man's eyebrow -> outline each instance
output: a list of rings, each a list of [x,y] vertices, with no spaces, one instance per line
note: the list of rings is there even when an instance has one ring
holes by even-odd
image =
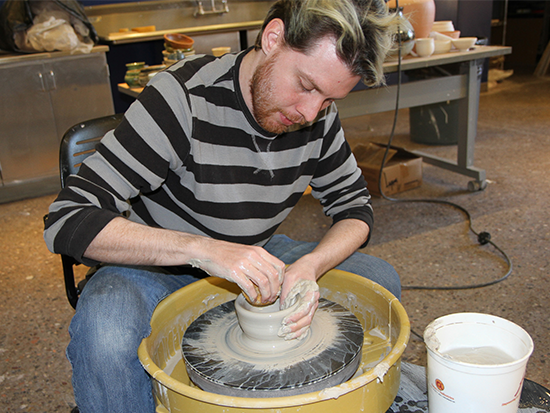
[[[311,86],[321,94],[323,95],[327,95],[323,91],[311,77],[307,74],[300,70],[299,71],[299,75],[303,78],[309,83],[311,84]]]
[[[322,95],[327,96],[327,99],[334,100],[341,100],[345,98],[345,96],[343,97],[334,97],[328,96],[328,94],[324,92],[320,86],[307,74],[304,72],[298,69],[298,73],[300,77],[301,77],[309,83],[310,83],[313,88]]]

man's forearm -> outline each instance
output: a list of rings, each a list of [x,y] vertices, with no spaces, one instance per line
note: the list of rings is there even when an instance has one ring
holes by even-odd
[[[132,222],[123,218],[115,218],[96,236],[84,253],[85,257],[101,262],[117,264],[167,266],[185,265],[189,264],[199,268],[211,275],[220,277],[236,283],[253,300],[257,298],[257,287],[264,302],[274,301],[277,297],[283,277],[284,263],[259,246],[244,245],[177,231],[150,227]]]
[[[356,251],[368,238],[370,228],[365,222],[355,219],[347,219],[338,222],[333,226],[327,232],[314,250],[297,261],[297,264],[307,266],[313,269],[316,278],[318,278],[326,272],[338,265]]]
[[[123,218],[114,218],[94,239],[84,253],[85,257],[101,262],[136,265],[163,265],[167,266],[188,264],[191,257],[186,251],[192,252],[198,242],[200,237],[189,234],[141,225]]]

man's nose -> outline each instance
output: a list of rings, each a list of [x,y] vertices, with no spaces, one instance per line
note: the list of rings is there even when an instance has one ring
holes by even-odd
[[[322,107],[323,103],[321,100],[313,97],[307,97],[298,107],[297,105],[297,110],[303,117],[308,123],[314,121]]]

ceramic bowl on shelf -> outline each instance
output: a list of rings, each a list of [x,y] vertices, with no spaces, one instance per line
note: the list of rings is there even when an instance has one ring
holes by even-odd
[[[126,66],[127,70],[140,70],[144,68],[145,66],[145,62],[130,62],[132,63],[127,63]]]
[[[455,31],[454,26],[452,21],[435,21],[432,26],[432,31],[445,32],[450,32]]]
[[[127,71],[124,78],[126,83],[129,87],[140,87],[139,76],[141,72],[141,68],[136,70],[131,70]]]
[[[125,75],[125,82],[131,87],[135,87],[140,86],[139,81],[139,75],[141,71],[146,67],[145,62],[133,62],[125,64],[127,69]]]
[[[151,78],[157,74],[157,73],[166,68],[167,67],[163,64],[161,65],[149,66],[149,67],[142,69],[139,75],[139,83],[141,87],[145,87]]]
[[[187,50],[193,48],[194,40],[190,37],[186,35],[179,33],[168,33],[164,35],[164,39],[167,44],[172,48],[178,50]]]
[[[459,49],[459,51],[463,52],[467,51],[474,46],[477,39],[476,37],[462,37],[464,38],[454,39],[453,38],[452,43],[455,48]]]
[[[452,45],[451,40],[443,40],[435,39],[434,42],[434,54],[439,54],[446,53],[450,52]]]
[[[453,39],[457,39],[459,38],[461,33],[459,30],[454,30],[456,31],[444,31],[438,32]]]

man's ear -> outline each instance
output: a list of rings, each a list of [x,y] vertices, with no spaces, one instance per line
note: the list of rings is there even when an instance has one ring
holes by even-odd
[[[262,34],[262,51],[267,55],[271,54],[277,48],[284,44],[284,22],[280,19],[277,18],[270,21],[266,26]]]

